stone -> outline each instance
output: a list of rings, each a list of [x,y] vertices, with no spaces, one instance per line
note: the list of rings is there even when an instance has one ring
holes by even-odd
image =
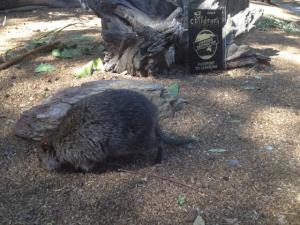
[[[237,160],[227,160],[226,163],[229,167],[239,167],[240,165],[239,161]]]

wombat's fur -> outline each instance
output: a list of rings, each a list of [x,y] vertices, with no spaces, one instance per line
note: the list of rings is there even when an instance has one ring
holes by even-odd
[[[43,166],[50,170],[55,170],[60,168],[64,164],[70,164],[76,168],[85,171],[90,171],[98,163],[104,162],[109,157],[119,157],[134,154],[142,154],[151,159],[155,159],[159,161],[161,152],[160,143],[162,141],[172,144],[178,145],[185,144],[191,141],[187,139],[178,140],[170,138],[162,133],[159,127],[156,107],[143,95],[133,91],[122,89],[117,90],[107,90],[101,93],[90,96],[79,101],[68,113],[56,131],[46,136],[41,142],[42,152],[40,159]]]

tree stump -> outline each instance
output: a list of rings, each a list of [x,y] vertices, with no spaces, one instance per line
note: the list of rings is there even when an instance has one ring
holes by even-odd
[[[249,0],[193,0],[195,1],[184,0],[87,0],[88,5],[102,20],[102,36],[108,45],[107,53],[104,61],[106,70],[120,73],[126,71],[134,75],[147,76],[162,73],[179,65],[182,66],[187,65],[186,59],[188,52],[188,37],[187,33],[188,25],[188,7],[192,5],[197,8],[208,9],[226,8],[228,18],[223,30],[223,36],[226,40],[227,48],[231,45],[236,37],[249,31],[257,20],[262,15],[262,11],[249,10]]]
[[[24,112],[21,116],[14,129],[17,136],[36,141],[40,141],[48,131],[56,130],[63,119],[71,108],[74,107],[79,100],[94,94],[100,93],[107,89],[129,89],[137,91],[144,94],[147,97],[157,106],[160,118],[165,118],[171,116],[177,110],[181,108],[184,103],[184,101],[176,96],[171,95],[166,88],[159,84],[142,81],[126,80],[116,80],[110,81],[98,81],[86,83],[79,87],[71,87],[58,92],[49,98],[42,104]]]

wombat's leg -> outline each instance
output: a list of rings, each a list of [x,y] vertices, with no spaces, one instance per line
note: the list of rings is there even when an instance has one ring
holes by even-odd
[[[149,152],[148,153],[145,157],[147,158],[148,163],[153,164],[151,165],[160,164],[162,162],[163,156],[163,150],[161,146],[159,146],[155,148],[155,151]]]
[[[163,156],[163,149],[159,144],[157,151],[156,160],[155,158],[154,164],[160,164],[162,162]]]

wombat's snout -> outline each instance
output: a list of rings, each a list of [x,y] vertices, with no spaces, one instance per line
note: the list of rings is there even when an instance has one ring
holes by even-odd
[[[43,142],[41,144],[41,150],[39,155],[38,156],[40,165],[44,168],[48,170],[54,171],[52,170],[57,170],[60,168],[60,164],[58,160],[55,155],[55,151],[47,144],[49,143]]]
[[[55,171],[53,170],[58,170],[60,168],[60,164],[58,160],[54,157],[50,157],[45,155],[40,157],[40,163],[42,166],[44,168],[48,170]]]

